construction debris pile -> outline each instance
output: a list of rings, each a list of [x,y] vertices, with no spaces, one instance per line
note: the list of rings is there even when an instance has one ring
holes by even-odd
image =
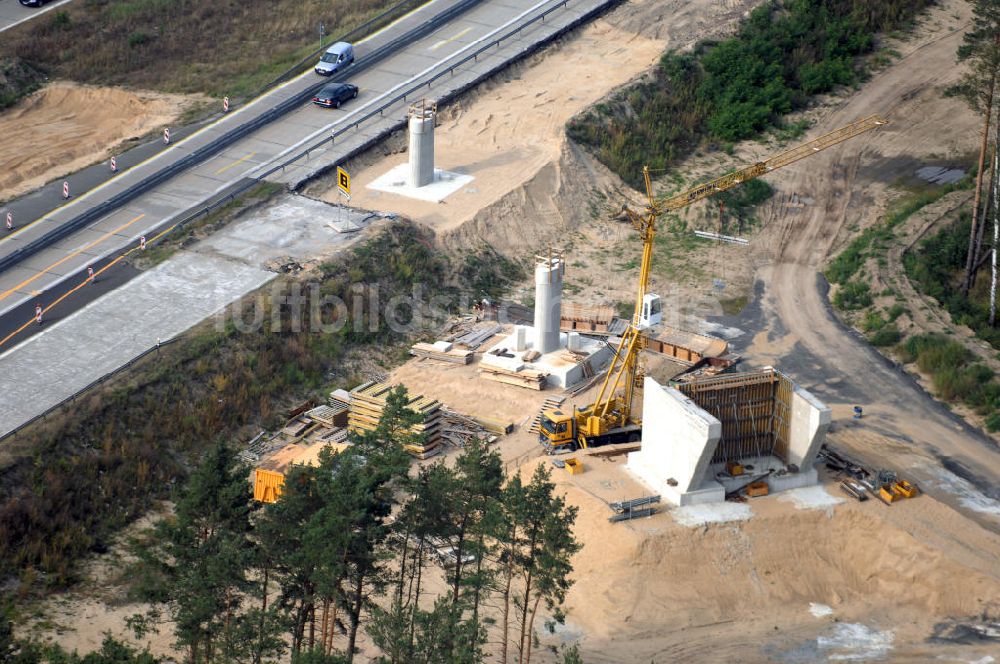
[[[513,423],[505,423],[468,417],[443,406],[441,416],[442,420],[441,437],[444,442],[456,448],[463,448],[473,439],[480,439],[490,443],[495,442],[498,438],[498,434],[506,434],[513,430]]]
[[[919,488],[912,483],[899,477],[895,471],[884,469],[875,469],[869,468],[824,445],[818,455],[825,460],[826,467],[841,477],[840,488],[847,494],[860,501],[865,501],[872,495],[888,505],[903,499],[915,497],[920,493]]]

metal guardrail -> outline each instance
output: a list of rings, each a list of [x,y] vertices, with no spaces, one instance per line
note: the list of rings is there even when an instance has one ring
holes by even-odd
[[[570,0],[563,1],[487,43],[458,61],[450,64],[440,72],[423,81],[416,83],[403,92],[390,99],[360,118],[331,133],[331,135],[304,149],[298,154],[260,174],[258,178],[262,179],[292,164],[316,149],[333,142],[340,136],[352,129],[357,129],[359,125],[377,116],[382,117],[384,111],[409,97],[422,88],[427,87],[447,75],[454,75],[454,71],[471,61],[475,61],[488,50],[499,46],[503,42],[521,33],[524,29],[544,20],[553,12],[566,8]]]
[[[67,222],[0,259],[0,273],[124,205],[147,191],[208,158],[239,140],[281,117],[311,98],[317,90],[329,81],[320,81],[283,101],[255,118],[227,132],[214,141],[193,151],[172,164],[147,177],[124,191],[93,207]],[[391,41],[368,57],[356,62],[354,66],[331,78],[336,80],[346,77],[347,72],[355,73],[370,68],[397,50],[415,41],[475,5],[482,0],[464,0],[429,21]]]
[[[163,341],[158,341],[157,345],[146,350],[126,363],[96,379],[70,396],[65,398],[41,413],[22,423],[10,431],[0,436],[0,441],[15,436],[22,430],[38,421],[42,420],[55,411],[67,404],[71,403],[91,390],[135,365],[139,361],[163,347],[180,340],[179,336]]]
[[[261,182],[269,175],[297,161],[310,152],[334,140],[338,136],[383,112],[387,108],[405,100],[408,96],[448,74],[452,74],[456,68],[471,61],[476,61],[480,55],[520,32],[526,27],[542,21],[556,10],[565,8],[571,0],[564,1],[497,38],[427,80],[413,85],[406,91],[381,105],[361,119],[347,125],[323,140],[254,178],[248,178],[244,184],[235,188],[228,194],[203,207],[191,212],[185,217],[174,224],[173,231],[182,229],[190,223],[220,207],[227,204]],[[0,442],[12,436],[67,404],[73,402],[83,394],[109,380],[163,346],[179,340],[180,335],[148,349],[125,364],[93,381],[83,388],[5,434],[0,435]],[[620,0],[610,0],[549,37],[551,40]],[[527,53],[522,53],[517,57],[522,57]],[[458,89],[451,94],[458,94]],[[473,0],[469,5],[479,1]]]

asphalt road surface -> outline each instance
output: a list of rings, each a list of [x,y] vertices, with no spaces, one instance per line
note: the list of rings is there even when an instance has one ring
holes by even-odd
[[[69,2],[71,0],[57,0],[48,3],[39,8],[22,6],[17,0],[0,0],[0,32],[1,32],[22,23],[33,19]]]

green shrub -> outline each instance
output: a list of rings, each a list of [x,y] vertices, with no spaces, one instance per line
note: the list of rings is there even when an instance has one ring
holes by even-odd
[[[870,311],[866,313],[865,318],[862,323],[862,330],[865,332],[873,332],[882,329],[887,323],[886,319],[882,318],[879,312],[875,311]]]
[[[642,185],[641,168],[644,163],[656,170],[666,169],[693,152],[705,139],[728,146],[773,127],[780,128],[782,115],[805,106],[811,96],[859,81],[858,56],[872,52],[875,33],[906,25],[933,0],[871,0],[863,4],[852,0],[773,0],[753,10],[735,37],[719,42],[698,43],[692,56],[667,53],[653,76],[627,88],[568,122],[569,137],[591,148],[600,160],[635,188]]]
[[[868,337],[871,344],[877,347],[882,347],[891,346],[897,344],[901,337],[900,331],[893,325],[888,325],[879,329],[873,334]]]
[[[987,430],[991,432],[995,432],[1000,431],[1000,413],[995,412],[986,417],[985,424]]]
[[[869,284],[856,281],[849,281],[838,290],[833,299],[834,306],[842,310],[857,310],[871,305],[872,301]]]

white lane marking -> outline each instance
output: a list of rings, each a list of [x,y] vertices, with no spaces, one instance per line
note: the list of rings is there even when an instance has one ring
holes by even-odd
[[[442,46],[457,40],[472,30],[472,27],[468,27],[451,37],[447,39],[441,40],[429,47],[429,50],[433,51],[437,49]]]

